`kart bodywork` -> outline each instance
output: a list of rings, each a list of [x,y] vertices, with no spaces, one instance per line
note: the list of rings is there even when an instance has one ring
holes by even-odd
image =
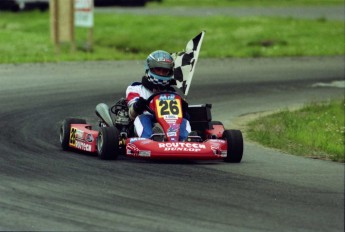
[[[185,113],[182,108],[182,99],[180,95],[175,92],[162,92],[164,93],[155,94],[148,99],[148,112],[154,115],[157,122],[154,126],[160,128],[157,133],[154,129],[151,138],[141,138],[137,136],[134,130],[133,122],[129,119],[127,105],[124,99],[119,100],[115,105],[110,108],[105,104],[101,103],[96,106],[96,114],[99,118],[99,126],[98,130],[93,130],[91,125],[86,123],[83,119],[70,118],[63,120],[60,130],[60,140],[63,150],[78,150],[91,153],[95,153],[102,159],[108,160],[115,159],[120,155],[124,155],[135,157],[157,159],[181,159],[204,160],[215,160],[219,159],[229,162],[241,162],[243,154],[243,139],[241,131],[237,130],[226,130],[221,122],[217,121],[212,121],[211,110],[211,104],[190,105]],[[187,112],[192,132],[185,141],[179,141],[179,132],[182,119]]]

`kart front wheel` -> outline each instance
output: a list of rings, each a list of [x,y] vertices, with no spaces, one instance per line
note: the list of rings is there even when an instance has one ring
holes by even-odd
[[[223,140],[224,138],[227,142],[227,157],[223,160],[226,162],[236,163],[240,163],[242,159],[243,153],[243,138],[242,134],[240,130],[225,130],[223,134]]]
[[[69,148],[69,144],[70,134],[71,124],[86,124],[86,120],[82,119],[74,118],[66,118],[62,123],[60,127],[60,143],[63,150],[68,150]]]
[[[119,142],[119,132],[117,128],[115,127],[101,127],[99,131],[99,132],[97,140],[97,153],[99,158],[105,160],[111,160],[116,159],[119,153],[120,153]]]

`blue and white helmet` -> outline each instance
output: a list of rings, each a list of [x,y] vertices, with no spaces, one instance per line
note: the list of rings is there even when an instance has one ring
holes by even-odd
[[[162,50],[158,50],[153,52],[147,57],[145,64],[145,73],[148,80],[150,82],[155,85],[165,86],[169,85],[172,80],[173,80],[174,60],[172,56],[167,52]]]

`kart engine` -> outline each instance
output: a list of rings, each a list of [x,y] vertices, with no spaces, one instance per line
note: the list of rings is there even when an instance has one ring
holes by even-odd
[[[121,98],[113,107],[111,110],[116,115],[115,122],[116,125],[128,126],[130,122],[130,121],[127,104],[125,99],[123,98]]]

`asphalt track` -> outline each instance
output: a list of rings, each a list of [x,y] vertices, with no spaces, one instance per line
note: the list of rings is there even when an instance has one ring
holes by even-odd
[[[192,7],[182,7],[152,8],[132,7],[128,8],[124,7],[99,7],[94,10],[100,13],[144,15],[157,15],[186,16],[199,17],[220,16],[218,15],[229,17],[259,17],[257,16],[274,17],[296,18],[305,19],[316,19],[339,20],[345,20],[344,5],[340,5],[338,6],[309,6],[287,7],[262,6],[248,7]]]
[[[135,61],[99,62],[40,64],[0,65],[0,230],[89,231],[301,231],[344,231],[344,164],[299,157],[264,148],[246,140],[243,162],[239,164],[229,164],[221,162],[163,162],[139,160],[123,157],[115,161],[103,161],[91,155],[64,152],[59,148],[58,125],[64,118],[72,116],[85,118],[90,122],[95,123],[94,107],[100,102],[111,103],[123,96],[127,84],[138,79],[143,71],[142,63]],[[343,97],[344,89],[327,85],[335,81],[344,80],[344,57],[328,57],[324,58],[241,59],[208,60],[202,58],[198,64],[189,96],[190,103],[213,103],[213,119],[223,121],[228,128],[239,128],[244,115],[299,105],[312,101]]]

